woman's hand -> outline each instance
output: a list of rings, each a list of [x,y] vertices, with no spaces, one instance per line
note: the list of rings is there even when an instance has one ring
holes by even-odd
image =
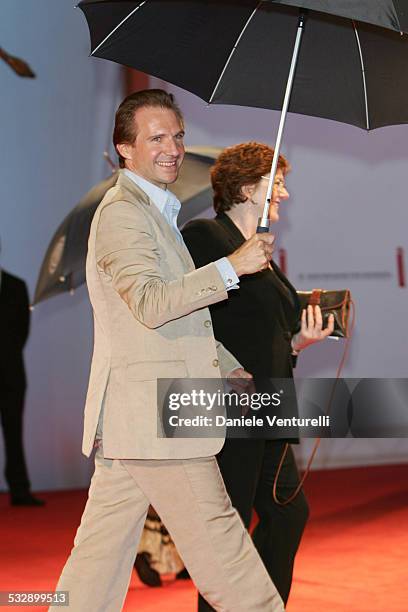
[[[323,322],[321,310],[319,306],[308,305],[307,310],[303,308],[301,319],[301,328],[299,332],[293,336],[291,344],[294,351],[299,351],[316,342],[323,340],[333,333],[334,327],[334,314],[329,315],[327,327],[323,330]]]

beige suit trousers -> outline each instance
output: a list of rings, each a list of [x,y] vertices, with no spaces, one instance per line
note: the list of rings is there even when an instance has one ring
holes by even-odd
[[[214,457],[183,460],[134,460],[104,459],[102,448],[98,448],[95,459],[96,468],[91,483],[88,501],[75,540],[73,549],[58,583],[57,590],[69,591],[71,612],[118,612],[122,609],[149,503],[154,506],[170,533],[196,586],[209,603],[219,612],[266,612],[283,610],[283,604],[236,510],[232,507]],[[58,612],[59,608],[50,607],[51,611]]]

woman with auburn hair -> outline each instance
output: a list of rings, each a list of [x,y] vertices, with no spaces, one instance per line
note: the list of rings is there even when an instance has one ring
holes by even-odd
[[[225,345],[254,377],[254,382],[272,378],[291,378],[298,353],[308,345],[326,338],[333,330],[334,321],[331,315],[326,329],[322,329],[322,317],[319,307],[301,313],[296,291],[276,264],[272,262],[270,267],[254,275],[241,277],[238,290],[229,291],[229,299],[210,307],[215,337]],[[273,497],[273,483],[287,439],[248,439],[228,438],[217,459],[227,490],[245,525],[249,528],[253,507],[258,514],[259,522],[253,534],[253,540],[264,563],[283,600],[287,602],[291,586],[294,560],[308,516],[308,505],[302,490],[288,505],[277,504]],[[226,148],[220,155],[211,171],[216,217],[212,220],[203,219],[190,221],[181,232],[197,268],[217,258],[229,256],[255,233],[265,201],[273,156],[273,149],[263,143],[249,142]],[[269,210],[270,224],[279,221],[280,205],[289,198],[284,179],[291,168],[288,161],[280,154]],[[277,491],[278,499],[288,499],[299,483],[299,477],[292,449],[289,447],[279,477]],[[213,610],[200,596],[199,612]]]

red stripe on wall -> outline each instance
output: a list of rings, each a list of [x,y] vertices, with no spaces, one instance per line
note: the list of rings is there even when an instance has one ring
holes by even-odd
[[[287,275],[287,254],[286,249],[282,248],[280,248],[278,252],[279,260],[279,266],[283,273]]]
[[[130,68],[125,67],[124,71],[125,91],[126,96],[136,91],[145,89],[149,88],[149,75]]]
[[[402,247],[398,247],[397,250],[396,254],[397,262],[397,269],[398,283],[399,287],[406,287],[405,261],[404,258],[404,250]]]

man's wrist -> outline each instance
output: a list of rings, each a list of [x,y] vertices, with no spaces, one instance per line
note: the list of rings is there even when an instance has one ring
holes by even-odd
[[[243,272],[240,268],[239,263],[235,261],[235,258],[233,254],[226,257],[229,262],[233,268],[237,276],[240,277],[243,273]]]

